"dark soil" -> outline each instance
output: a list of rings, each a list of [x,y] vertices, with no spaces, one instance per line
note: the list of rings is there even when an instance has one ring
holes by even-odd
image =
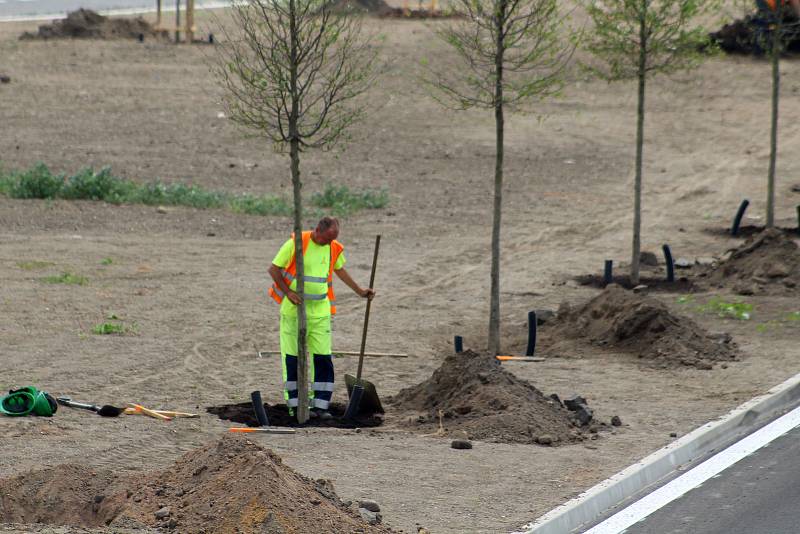
[[[747,238],[760,233],[764,231],[765,227],[757,225],[744,225],[739,228],[738,234],[734,237]],[[703,229],[705,233],[712,235],[732,237],[730,227],[724,228],[716,227]],[[786,227],[778,227],[777,229],[790,236],[800,236],[800,232],[798,228]]]
[[[622,350],[659,367],[666,368],[688,366],[710,370],[715,362],[737,360],[738,349],[727,334],[711,335],[689,318],[672,314],[666,306],[654,298],[628,291],[617,285],[610,285],[604,291],[581,306],[572,307],[565,303],[560,308],[556,318],[545,325],[543,332],[550,344],[557,347],[561,339],[584,339],[594,344]]]
[[[376,427],[381,425],[384,420],[382,414],[367,414],[361,415],[352,420],[346,420],[344,416],[347,406],[339,403],[331,403],[329,411],[334,418],[326,420],[318,418],[310,419],[302,427],[354,428]],[[208,407],[206,411],[223,419],[253,427],[259,426],[252,404],[246,401],[243,403]],[[264,407],[271,426],[286,427],[298,427],[296,416],[290,414],[288,408],[285,404],[271,405],[265,403]]]
[[[553,445],[564,444],[581,439],[579,430],[575,427],[569,411],[553,400],[543,395],[537,388],[502,368],[500,362],[489,355],[468,350],[458,354],[449,354],[430,378],[419,384],[402,390],[387,401],[393,411],[409,414],[401,425],[414,429],[422,429],[431,433],[491,442],[538,444],[542,436],[550,436]]]
[[[779,294],[796,292],[800,283],[800,248],[797,243],[789,234],[777,229],[770,229],[754,235],[711,270],[704,274],[707,280],[718,287],[729,287],[739,294]]]
[[[710,37],[717,43],[722,50],[729,54],[764,55],[765,44],[759,41],[771,40],[771,37],[763,34],[759,35],[759,28],[760,24],[755,16],[748,16],[743,19],[736,20],[723,26],[719,31],[711,33]],[[789,8],[787,9],[785,24],[788,28],[793,28],[793,31],[788,31],[784,39],[784,45],[787,54],[800,54],[800,33],[796,28],[800,22]]]
[[[645,285],[651,291],[670,293],[690,293],[702,290],[691,279],[681,275],[681,270],[676,268],[675,279],[673,282],[666,281],[666,274],[659,277],[642,275],[638,285]],[[581,285],[599,288],[604,288],[608,286],[602,274],[592,274],[590,275],[579,275],[573,279]],[[632,289],[636,286],[631,283],[629,275],[612,275],[612,283],[628,289]]]
[[[40,25],[37,33],[24,32],[19,39],[51,39],[74,38],[105,39],[136,39],[140,36],[168,38],[167,32],[155,30],[153,26],[142,18],[108,18],[88,9],[81,9],[69,13],[65,19],[55,21],[51,24]]]
[[[108,526],[126,528],[168,528],[180,533],[282,534],[309,532],[338,533],[391,533],[390,529],[379,525],[373,526],[364,522],[355,510],[339,500],[330,481],[307,479],[283,464],[279,456],[246,438],[227,436],[222,439],[190,452],[166,469],[143,474],[129,475],[77,465],[64,465],[0,480],[0,522],[29,524],[38,523],[84,527]]]

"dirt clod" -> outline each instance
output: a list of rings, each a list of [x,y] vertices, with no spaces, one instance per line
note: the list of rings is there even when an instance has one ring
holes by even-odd
[[[720,343],[719,338],[709,334],[690,318],[675,315],[660,301],[640,293],[636,294],[617,285],[610,285],[602,292],[583,305],[575,307],[563,305],[547,337],[557,345],[561,339],[586,339],[592,343],[625,351],[662,368],[685,366],[707,369],[712,368],[713,362],[735,360],[737,356],[737,349],[731,340]]]
[[[706,277],[712,283],[726,285],[730,285],[735,292],[742,295],[785,293],[787,288],[791,289],[796,287],[800,281],[800,246],[786,233],[777,229],[767,229],[748,238],[746,242],[732,252],[729,257],[707,272]]]
[[[19,39],[52,39],[75,38],[102,39],[138,39],[142,36],[167,38],[166,32],[158,31],[149,23],[140,17],[131,19],[127,18],[109,18],[87,9],[79,9],[69,13],[65,19],[54,21],[50,24],[39,25],[37,33],[26,32],[21,35]]]
[[[440,421],[445,434],[457,432],[465,433],[470,440],[512,443],[537,443],[537,437],[545,433],[558,437],[560,442],[568,442],[576,440],[571,431],[574,426],[566,409],[541,393],[537,388],[502,368],[500,362],[489,355],[468,350],[458,354],[449,354],[441,365],[428,380],[401,391],[387,402],[395,411],[423,413],[419,418],[406,418],[406,426],[430,429],[438,429]]]
[[[274,453],[242,437],[227,436],[186,454],[169,468],[144,474],[120,475],[108,470],[69,465],[32,472],[0,480],[0,523],[40,523],[86,527],[138,525],[151,528],[164,527],[175,529],[180,524],[181,533],[199,533],[204,532],[253,534],[286,532],[389,533],[389,528],[370,525],[338,499],[329,482],[322,483],[305,478],[283,464]],[[178,490],[190,491],[191,497],[177,497]],[[130,493],[141,495],[141,499],[128,500]],[[103,495],[99,503],[95,495]]]

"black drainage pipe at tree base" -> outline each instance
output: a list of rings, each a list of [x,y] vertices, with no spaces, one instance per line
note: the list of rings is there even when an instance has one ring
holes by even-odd
[[[735,216],[731,230],[731,235],[734,236],[738,235],[742,219],[746,210],[749,205],[749,199],[744,199],[740,205]]]
[[[463,337],[458,335],[457,334],[454,338],[454,342],[455,352],[458,353],[462,353],[463,351]]]
[[[535,351],[536,342],[537,336],[537,317],[535,311],[530,311],[528,314],[528,339],[526,351],[526,356],[533,356]]]
[[[667,282],[674,282],[675,279],[674,274],[674,263],[670,248],[668,244],[664,244],[662,248],[665,259],[666,269]]]
[[[604,269],[604,276],[603,280],[605,285],[611,284],[613,281],[613,260],[605,260]]]

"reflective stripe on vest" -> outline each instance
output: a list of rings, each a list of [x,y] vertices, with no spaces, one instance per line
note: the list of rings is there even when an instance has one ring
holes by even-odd
[[[332,280],[333,268],[337,261],[339,256],[343,250],[343,246],[335,240],[330,243],[330,262],[328,274],[327,278],[304,275],[303,279],[307,282],[322,283],[327,282],[328,287],[327,294],[310,294],[304,293],[304,299],[316,301],[328,299],[330,303],[331,313],[333,316],[336,312],[335,297]],[[281,273],[287,286],[290,286],[296,277],[296,264],[294,255],[286,269],[282,269]],[[269,291],[270,294],[275,301],[280,304],[285,295],[274,282]],[[307,249],[312,236],[312,231],[306,231],[302,233],[302,244],[303,254]]]

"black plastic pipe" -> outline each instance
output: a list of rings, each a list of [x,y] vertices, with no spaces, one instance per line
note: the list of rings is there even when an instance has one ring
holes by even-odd
[[[462,336],[455,335],[454,340],[455,353],[462,353],[463,351],[463,340]]]
[[[675,277],[674,274],[674,264],[673,259],[670,248],[668,244],[664,244],[662,248],[665,260],[666,266],[667,282],[674,282]]]
[[[263,403],[260,391],[256,390],[256,391],[251,392],[251,400],[254,410],[255,414],[260,426],[269,426],[269,422]]]
[[[535,351],[537,334],[537,317],[535,311],[530,311],[528,314],[528,339],[526,351],[526,356],[533,356]]]
[[[605,260],[604,269],[604,284],[607,285],[613,283],[613,260]]]
[[[744,199],[740,205],[737,211],[731,230],[731,236],[737,236],[739,232],[741,221],[747,208],[749,205],[749,199]]]

